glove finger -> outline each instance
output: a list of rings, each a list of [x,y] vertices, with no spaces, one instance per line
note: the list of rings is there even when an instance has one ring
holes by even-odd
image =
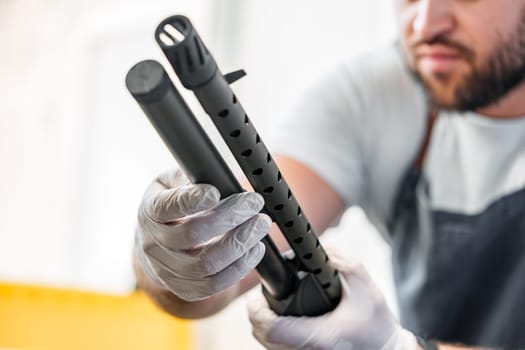
[[[258,243],[252,249],[225,269],[214,275],[203,278],[193,279],[178,276],[168,267],[156,261],[151,262],[157,276],[165,283],[167,288],[180,298],[190,302],[201,300],[226,289],[235,284],[247,275],[263,258],[265,249],[263,243]]]
[[[359,261],[345,257],[344,261],[335,258],[332,260],[332,264],[343,276],[345,280],[349,281],[353,279],[357,278],[364,282],[369,283],[373,283],[372,279],[369,274],[365,267]]]
[[[384,303],[384,296],[380,289],[378,288],[370,275],[364,265],[357,260],[353,258],[345,256],[335,248],[328,246],[327,245],[326,250],[330,257],[330,264],[340,272],[345,281],[347,287],[351,294],[359,294],[366,295],[369,300],[370,301],[376,304],[380,304]],[[348,293],[343,293],[343,300],[349,297]],[[364,309],[366,303],[362,303]],[[362,310],[361,314],[366,314]]]
[[[267,235],[272,223],[271,219],[266,214],[258,214],[226,234],[222,239],[208,247],[204,257],[201,261],[201,265],[203,272],[209,275],[215,274],[234,262],[255,246],[263,237]]]
[[[331,265],[339,271],[343,276],[347,280],[354,277],[358,277],[366,279],[370,279],[368,273],[362,264],[358,260],[344,255],[336,248],[332,246],[328,245],[324,247],[325,251],[329,257],[330,266]]]
[[[191,249],[200,244],[207,242],[213,238],[220,236],[240,225],[258,213],[264,207],[264,201],[261,195],[251,192],[242,192],[244,193],[235,194],[221,201],[214,208],[190,215],[184,217],[169,225],[163,225],[153,222],[144,222],[145,231],[154,236],[155,240],[164,246],[174,250],[187,249]]]
[[[165,171],[161,173],[155,178],[154,183],[157,183],[161,185],[166,189],[174,188],[182,186],[191,184],[190,180],[186,176],[182,170],[178,168],[173,168]]]
[[[165,190],[164,186],[158,183],[154,183],[150,187],[141,204],[138,216],[142,215],[158,223],[165,224],[173,222],[178,219],[213,207],[220,201],[220,193],[214,186],[207,184],[191,184]]]
[[[194,242],[199,243],[204,242],[214,237],[219,233],[223,234],[235,228],[260,212],[264,206],[264,199],[260,194],[253,192],[244,192],[242,193],[234,194],[220,202],[218,205],[211,209],[194,216],[188,217],[187,223],[190,228],[189,232],[194,232],[194,237],[191,237]]]
[[[144,197],[150,197],[154,195],[158,192],[163,190],[172,189],[192,184],[182,171],[181,169],[174,168],[165,171],[158,175],[149,185],[144,193]]]
[[[271,225],[271,220],[266,214],[258,214],[224,235],[222,239],[195,249],[187,251],[182,250],[176,251],[158,244],[155,241],[147,240],[143,244],[145,255],[155,260],[162,265],[169,266],[173,273],[180,277],[189,278],[203,278],[220,272],[242,256],[250,249],[256,245],[268,232]]]

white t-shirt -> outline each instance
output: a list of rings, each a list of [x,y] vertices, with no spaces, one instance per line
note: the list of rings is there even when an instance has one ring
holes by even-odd
[[[282,117],[268,143],[272,153],[286,155],[304,163],[329,183],[342,196],[347,206],[360,205],[383,234],[387,234],[386,227],[399,186],[406,171],[417,155],[426,129],[427,105],[424,90],[407,68],[399,48],[393,45],[344,62],[315,83],[289,113]],[[499,198],[525,188],[525,118],[495,120],[473,113],[459,113],[442,111],[435,123],[423,170],[431,185],[430,194],[432,209],[472,215],[482,211]]]

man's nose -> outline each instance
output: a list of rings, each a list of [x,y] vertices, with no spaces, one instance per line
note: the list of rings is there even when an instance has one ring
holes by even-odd
[[[453,0],[420,0],[416,11],[415,17],[412,24],[414,33],[418,35],[420,40],[429,41],[441,35],[446,34],[453,30],[455,26],[455,20],[452,12]]]

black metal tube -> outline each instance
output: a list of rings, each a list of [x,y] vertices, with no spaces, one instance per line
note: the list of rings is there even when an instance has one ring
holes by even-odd
[[[184,86],[192,90],[220,133],[255,190],[265,196],[265,209],[277,224],[295,253],[301,270],[312,274],[317,283],[334,302],[334,308],[341,296],[341,284],[336,270],[328,264],[328,258],[294,196],[259,135],[230,87],[228,82],[218,68],[215,61],[203,43],[189,20],[183,16],[172,16],[163,21],[157,28],[156,39]],[[183,37],[169,41],[163,39],[162,35],[167,35],[174,28]]]
[[[241,193],[243,189],[183,99],[177,91],[164,69],[158,62],[151,60],[146,60],[135,65],[128,73],[126,80],[126,84],[129,91],[138,103],[184,172],[192,183],[207,183],[216,186],[223,198],[235,193]],[[265,256],[257,268],[264,285],[277,300],[286,297],[292,293],[296,282],[296,277],[295,273],[281,256],[275,244],[268,236],[262,240],[266,248]]]

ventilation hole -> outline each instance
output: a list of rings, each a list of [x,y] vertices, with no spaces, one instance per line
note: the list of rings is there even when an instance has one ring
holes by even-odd
[[[240,154],[244,157],[249,157],[252,153],[253,152],[249,149],[244,151]]]
[[[170,38],[176,42],[180,42],[184,40],[185,38],[184,34],[177,28],[171,24],[166,24],[163,28],[164,32],[168,35],[171,37]]]
[[[159,36],[159,38],[164,45],[169,46],[173,46],[175,45],[175,41],[171,38],[171,36],[165,33],[161,32]]]
[[[267,163],[270,163],[272,161],[271,156],[270,154],[267,154],[267,160],[266,158]]]
[[[307,232],[311,232],[311,227],[309,223],[308,222],[306,229]]]
[[[323,290],[324,289],[328,289],[331,285],[331,283],[326,283],[322,285]]]
[[[325,263],[329,261],[328,255],[325,255]]]
[[[283,204],[279,204],[275,206],[274,209],[274,210],[279,211],[283,209],[284,207],[284,205]]]
[[[303,254],[303,258],[307,260],[311,259],[313,255],[312,253],[308,253],[304,255]]]
[[[279,182],[283,179],[282,178],[281,172],[278,172],[277,179],[278,183]]]
[[[255,139],[256,144],[259,144],[261,140],[260,141],[260,137],[257,133],[256,137],[256,141]]]
[[[320,244],[319,240],[316,240],[316,247],[317,249],[320,245]]]
[[[241,132],[241,131],[237,129],[230,133],[230,136],[236,138],[239,136],[240,136]]]
[[[288,190],[288,194],[287,197],[289,200],[292,196],[291,190]]]
[[[300,207],[298,207],[297,214],[297,216],[300,216],[302,212]]]
[[[233,104],[236,104],[237,103],[237,99],[234,93],[232,100]]]
[[[261,168],[259,168],[255,170],[251,173],[254,175],[261,175],[263,173],[263,169]]]
[[[228,116],[229,112],[229,110],[227,109],[223,109],[225,110],[220,111],[218,114],[219,117],[226,118]]]
[[[313,273],[317,275],[321,273],[322,272],[322,268],[318,268],[314,270],[313,269]]]
[[[294,225],[294,221],[289,221],[285,223],[284,226],[288,228],[290,228]]]
[[[336,277],[338,276],[338,270],[334,270],[334,272],[333,276]]]
[[[299,244],[303,242],[303,238],[301,237],[297,238],[294,240],[294,243]]]
[[[268,193],[268,194],[273,192],[274,188],[271,186],[268,187],[263,190],[264,193]]]
[[[247,126],[249,123],[249,119],[247,115],[245,115],[245,120],[244,121]]]

